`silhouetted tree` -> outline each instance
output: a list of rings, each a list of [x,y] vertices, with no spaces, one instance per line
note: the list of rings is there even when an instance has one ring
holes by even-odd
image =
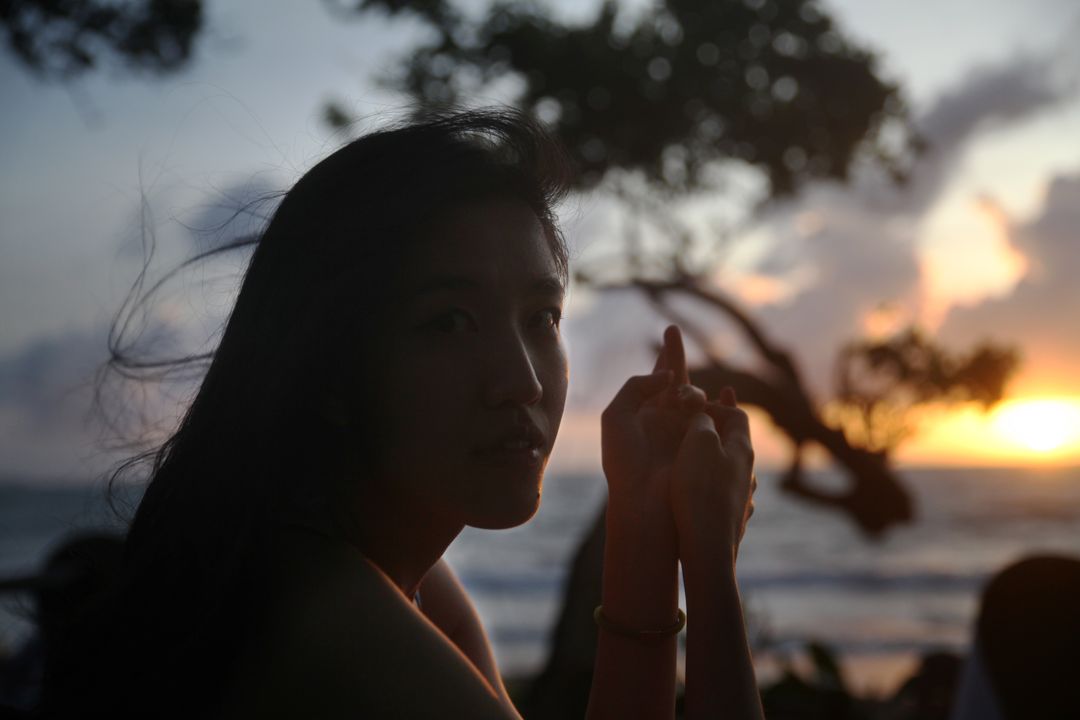
[[[866,463],[860,452],[821,420],[815,404],[799,379],[795,361],[766,337],[748,313],[705,281],[716,254],[689,251],[721,245],[717,237],[701,237],[680,220],[672,202],[690,194],[717,191],[715,168],[727,164],[755,167],[769,180],[769,197],[785,197],[811,178],[845,179],[857,157],[869,157],[899,181],[919,146],[896,86],[877,76],[875,56],[841,34],[832,18],[812,0],[726,0],[669,0],[657,3],[630,18],[612,2],[603,2],[592,21],[571,23],[532,3],[496,3],[481,14],[468,14],[446,0],[430,0],[417,4],[385,0],[333,4],[339,12],[410,13],[428,22],[434,32],[432,40],[410,52],[383,81],[412,95],[420,109],[455,103],[507,81],[517,88],[514,101],[544,118],[564,140],[583,171],[578,185],[610,194],[633,216],[619,257],[579,262],[577,279],[599,287],[636,287],[645,291],[663,315],[674,316],[671,297],[692,294],[735,321],[770,367],[736,377],[724,372],[745,402],[762,406],[799,447],[807,440],[818,440],[852,472],[852,493],[865,500],[841,504],[864,530],[875,533],[912,517],[905,491],[879,459]],[[660,242],[641,243],[642,225],[648,225]],[[348,115],[333,105],[330,109],[340,126]],[[713,376],[726,367],[720,358],[712,359]]]

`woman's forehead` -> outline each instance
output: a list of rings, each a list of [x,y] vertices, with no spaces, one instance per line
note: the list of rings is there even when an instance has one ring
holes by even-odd
[[[444,215],[440,221],[431,224],[408,254],[402,280],[410,294],[436,288],[451,289],[469,286],[509,286],[530,291],[561,292],[563,283],[550,240],[535,213],[524,202],[496,200],[462,206]]]

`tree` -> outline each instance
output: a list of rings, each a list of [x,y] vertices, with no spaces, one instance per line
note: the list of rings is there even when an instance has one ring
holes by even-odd
[[[612,1],[603,2],[592,22],[570,24],[532,3],[496,3],[480,16],[469,16],[445,0],[406,3],[395,0],[360,0],[333,5],[340,12],[412,13],[428,22],[434,32],[432,41],[411,51],[383,82],[410,94],[421,109],[456,103],[501,82],[517,83],[516,103],[544,118],[568,146],[582,170],[578,186],[610,193],[662,240],[646,248],[635,229],[626,233],[622,258],[579,263],[577,279],[601,288],[633,286],[644,290],[662,315],[676,316],[670,298],[683,293],[697,296],[733,320],[772,368],[757,374],[725,375],[747,402],[761,405],[798,445],[815,438],[852,471],[852,496],[881,501],[840,503],[864,530],[874,534],[911,517],[910,503],[898,481],[877,461],[868,463],[842,436],[830,436],[788,355],[769,342],[748,313],[704,280],[716,254],[693,249],[716,250],[718,238],[692,233],[672,209],[673,202],[690,194],[715,191],[717,166],[751,166],[768,178],[769,198],[785,197],[812,178],[846,179],[855,160],[867,157],[899,181],[921,144],[909,122],[897,87],[876,75],[876,56],[842,36],[834,21],[813,0],[666,0],[627,20]],[[332,105],[326,115],[341,122],[348,114]],[[712,377],[725,367],[719,359],[712,359]]]
[[[558,20],[553,11],[528,2],[496,2],[482,18],[468,17],[446,1],[358,0],[357,11],[410,12],[428,21],[436,35],[433,41],[408,53],[399,71],[383,81],[410,94],[423,107],[454,104],[511,77],[519,86],[515,103],[547,120],[580,164],[580,187],[594,187],[614,170],[643,173],[654,191],[680,193],[709,188],[710,166],[723,159],[753,165],[767,175],[773,195],[789,194],[808,178],[845,179],[856,154],[870,154],[899,178],[910,158],[906,141],[911,138],[898,88],[875,74],[876,57],[842,36],[833,20],[812,0],[757,0],[735,1],[669,0],[657,3],[634,19],[625,19],[614,1],[604,1],[592,23],[573,24]],[[890,142],[887,127],[900,131],[900,143]]]
[[[983,343],[966,355],[953,355],[916,328],[911,327],[888,338],[853,342],[842,348],[837,356],[835,397],[824,407],[824,415],[830,424],[843,430],[849,441],[877,452],[891,454],[903,442],[916,432],[915,416],[921,407],[931,404],[977,403],[987,410],[1002,399],[1007,381],[1019,364],[1019,356],[1014,349]]]
[[[716,357],[694,377],[703,382],[724,378],[746,402],[763,407],[799,447],[811,440],[822,443],[849,472],[853,486],[846,501],[834,503],[873,535],[912,516],[909,497],[878,454],[853,445],[825,423],[799,377],[794,359],[773,343],[745,310],[706,281],[719,239],[692,232],[672,208],[690,194],[717,191],[717,167],[752,167],[768,179],[768,198],[783,198],[813,178],[846,179],[854,162],[867,158],[900,182],[921,144],[907,117],[898,88],[876,75],[876,56],[842,36],[835,22],[813,0],[665,0],[629,19],[610,1],[602,3],[593,21],[571,25],[533,3],[499,3],[472,17],[445,0],[406,3],[395,0],[359,0],[333,6],[340,12],[412,13],[430,23],[434,39],[404,56],[399,70],[382,81],[411,95],[421,109],[455,103],[500,83],[517,83],[516,103],[544,118],[566,144],[582,170],[577,185],[613,195],[661,240],[648,245],[639,241],[637,225],[625,235],[622,257],[580,262],[576,279],[601,288],[633,286],[645,292],[661,314],[676,319],[672,297],[691,294],[734,321],[766,363],[764,370],[735,372]],[[348,114],[332,105],[327,114],[341,122]]]

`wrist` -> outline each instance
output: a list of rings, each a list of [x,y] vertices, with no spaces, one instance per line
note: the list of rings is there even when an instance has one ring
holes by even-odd
[[[679,557],[685,575],[696,577],[703,576],[718,579],[735,580],[736,555],[735,546],[715,539],[704,538],[685,541],[680,535],[678,547]]]
[[[678,599],[678,547],[673,525],[659,522],[643,526],[629,521],[628,517],[612,513],[609,508],[604,555],[602,602],[606,614],[613,620],[632,627],[665,627],[675,618]]]
[[[719,519],[722,515],[714,514],[704,517],[686,517],[686,513],[676,516],[673,521],[676,531],[679,558],[683,562],[718,564],[729,563],[733,568],[738,546],[735,530],[724,527]]]
[[[668,513],[644,515],[618,512],[609,506],[606,522],[605,567],[620,568],[635,576],[667,578],[668,572],[677,575],[679,556],[679,543],[673,520]]]
[[[739,594],[734,561],[732,553],[721,548],[711,548],[689,553],[681,558],[683,580],[686,594],[687,612],[696,618],[702,608],[714,608],[734,603],[739,604]]]

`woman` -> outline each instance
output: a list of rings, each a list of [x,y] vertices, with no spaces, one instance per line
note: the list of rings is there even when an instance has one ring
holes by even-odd
[[[361,137],[316,165],[286,196],[259,240],[230,319],[200,389],[177,431],[153,457],[150,482],[129,531],[124,580],[86,656],[54,672],[55,711],[167,716],[516,717],[472,604],[441,555],[464,526],[504,529],[527,521],[538,508],[543,471],[559,427],[567,385],[567,366],[559,330],[568,256],[551,208],[568,187],[563,156],[539,127],[516,113],[472,111]],[[689,385],[678,331],[669,328],[654,373],[629,379],[603,415],[603,459],[610,493],[600,638],[589,717],[672,717],[674,710],[676,634],[684,617],[677,607],[677,562],[683,562],[691,625],[687,651],[687,716],[759,717],[760,712],[733,573],[735,552],[749,513],[752,457],[746,421],[730,393],[712,404]]]

